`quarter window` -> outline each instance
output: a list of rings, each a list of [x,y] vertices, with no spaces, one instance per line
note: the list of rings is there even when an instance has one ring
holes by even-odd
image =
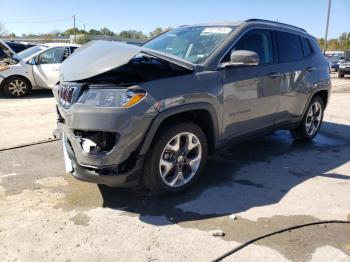
[[[303,57],[303,50],[301,41],[299,36],[294,34],[284,32],[276,31],[275,36],[276,36],[277,48],[277,52],[279,60],[279,62],[291,62],[301,60]]]
[[[310,43],[308,39],[304,37],[302,37],[302,42],[304,54],[304,57],[307,57],[311,55],[313,51],[312,51]]]

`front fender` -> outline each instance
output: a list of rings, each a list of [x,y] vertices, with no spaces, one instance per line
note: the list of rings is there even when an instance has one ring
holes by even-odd
[[[170,117],[178,114],[195,110],[205,110],[209,112],[213,126],[214,132],[214,147],[216,147],[218,143],[219,137],[219,122],[214,108],[211,104],[204,102],[195,103],[187,104],[171,108],[161,112],[155,117],[150,126],[147,132],[144,140],[141,146],[139,155],[143,156],[146,154],[151,144],[156,133],[160,126],[166,119]]]

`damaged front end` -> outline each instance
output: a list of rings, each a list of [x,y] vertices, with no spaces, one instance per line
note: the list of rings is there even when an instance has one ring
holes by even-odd
[[[0,41],[0,72],[6,70],[8,67],[9,66],[16,64],[20,61],[19,60],[16,56],[16,54],[6,43],[1,40]]]
[[[140,48],[116,43],[107,42],[102,44],[98,42],[78,52],[70,57],[62,64],[61,69],[62,76],[60,82],[53,90],[57,103],[58,127],[54,136],[62,137],[66,158],[66,163],[71,164],[71,168],[66,169],[79,179],[85,181],[116,186],[128,186],[135,185],[138,181],[143,162],[143,156],[139,156],[139,150],[147,131],[158,112],[154,106],[155,102],[153,98],[143,87],[142,83],[164,78],[190,74],[193,70],[165,60],[144,52]],[[102,56],[95,52],[105,52],[109,51]],[[96,74],[92,73],[94,66]],[[86,58],[91,53],[90,59]]]

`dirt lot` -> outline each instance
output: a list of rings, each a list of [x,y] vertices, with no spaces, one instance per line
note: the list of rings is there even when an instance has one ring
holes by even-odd
[[[333,78],[333,94],[320,133],[312,144],[301,144],[293,142],[287,131],[279,131],[274,134],[233,146],[209,159],[205,173],[198,183],[188,192],[180,196],[161,199],[128,190],[113,189],[77,181],[65,174],[60,141],[0,152],[0,261],[209,261],[245,241],[265,233],[296,224],[329,219],[350,220],[350,78],[341,79]],[[313,226],[277,235],[260,241],[229,257],[224,261],[350,261],[350,225],[326,225]],[[54,102],[49,91],[35,92],[33,97],[22,99],[12,99],[0,98],[0,145],[2,149],[49,138],[55,126]],[[213,237],[210,230],[221,229],[227,234],[223,237]]]

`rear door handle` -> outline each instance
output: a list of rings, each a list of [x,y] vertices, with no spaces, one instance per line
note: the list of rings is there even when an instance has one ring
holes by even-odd
[[[311,72],[315,70],[315,67],[307,67],[304,69],[308,72]]]
[[[277,77],[281,76],[281,74],[277,72],[272,72],[268,74],[268,78],[269,77],[273,79],[277,78]]]

